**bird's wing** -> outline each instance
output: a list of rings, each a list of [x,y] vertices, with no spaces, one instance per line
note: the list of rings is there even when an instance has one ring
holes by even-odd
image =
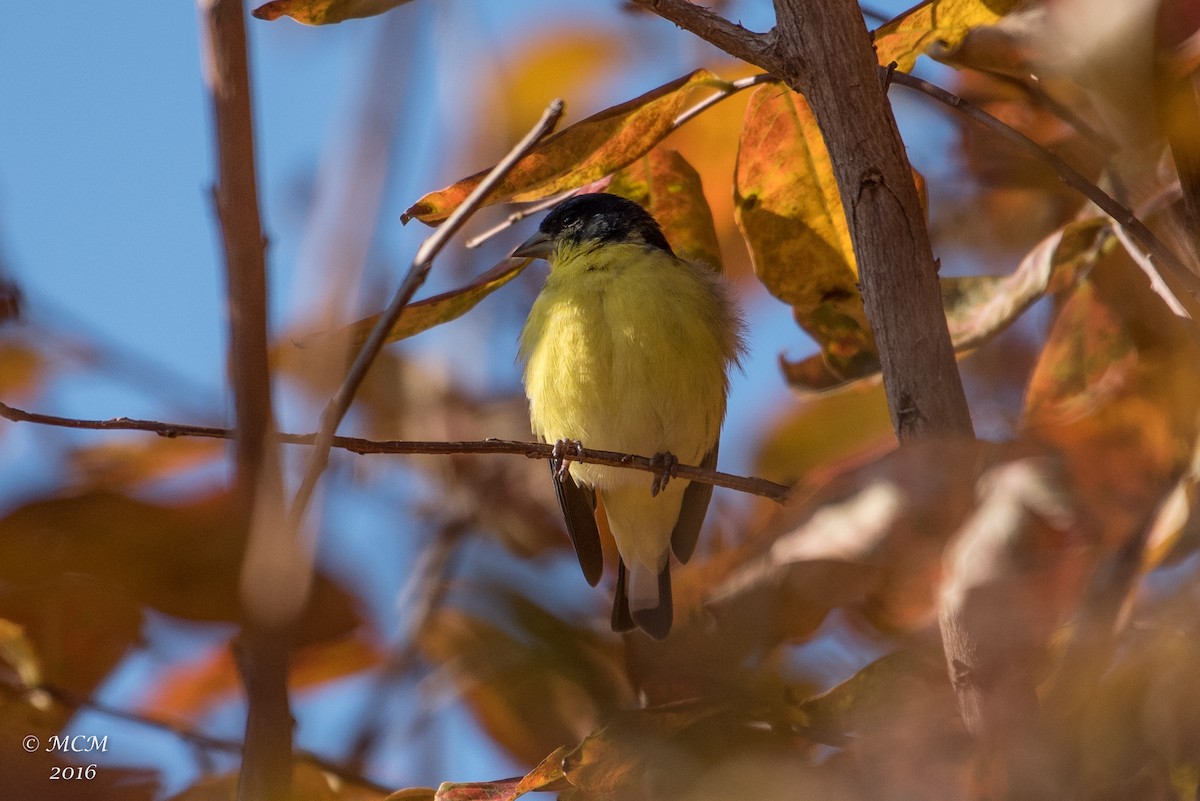
[[[681,563],[686,563],[694,552],[714,487],[710,484],[691,482],[685,491],[679,516],[671,536],[671,550]],[[718,440],[704,457],[699,466],[707,470],[714,470],[717,463],[719,444]]]
[[[594,492],[589,488],[579,486],[569,475],[560,481],[556,474],[556,463],[551,461],[550,466],[558,500],[565,519],[567,531],[575,550],[583,573],[589,585],[596,586],[603,574],[603,555],[600,537],[595,518],[596,501]]]

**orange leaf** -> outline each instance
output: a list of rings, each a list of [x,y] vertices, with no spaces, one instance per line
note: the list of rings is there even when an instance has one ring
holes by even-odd
[[[683,259],[705,264],[721,272],[721,256],[712,214],[704,194],[699,175],[678,151],[656,148],[615,175],[607,191],[636,201],[653,214],[660,224],[673,250]]]
[[[466,286],[409,304],[389,333],[386,342],[398,341],[460,317],[493,292],[513,279],[531,263],[532,259],[505,259]],[[376,314],[335,330],[318,332],[301,337],[295,344],[300,348],[317,347],[334,342],[343,347],[349,340],[349,348],[354,351],[361,347],[381,315]]]
[[[911,70],[917,58],[932,45],[937,44],[945,50],[953,50],[965,37],[971,28],[994,24],[1024,0],[926,0],[886,23],[873,33],[879,63],[885,65],[896,61],[900,70]]]
[[[288,16],[303,24],[312,25],[322,25],[335,23],[354,18],[363,18],[381,14],[411,0],[271,0],[251,11],[254,17],[265,20],[275,20],[282,16]]]
[[[646,153],[673,129],[673,124],[694,89],[717,84],[718,80],[710,71],[700,69],[624,103],[604,110],[545,139],[526,156],[487,198],[485,203],[536,200],[587,184],[610,174]],[[432,225],[445,220],[481,181],[489,170],[484,170],[442,189],[425,195],[402,215],[403,223],[413,218]]]
[[[831,162],[812,112],[803,97],[781,86],[763,86],[750,99],[738,152],[735,181],[735,216],[749,246],[755,271],[769,292],[793,307],[797,323],[816,340],[837,374],[857,375],[877,365],[877,353],[856,283],[857,275],[851,242]]]

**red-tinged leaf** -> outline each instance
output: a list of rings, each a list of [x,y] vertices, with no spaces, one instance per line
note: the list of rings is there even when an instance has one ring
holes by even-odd
[[[1034,428],[1046,428],[1064,424],[1083,417],[1114,398],[1125,389],[1138,362],[1138,355],[1131,337],[1116,317],[1096,296],[1094,287],[1089,283],[1082,283],[1076,289],[1056,319],[1028,387],[1025,402],[1025,425]]]
[[[695,703],[626,713],[617,716],[585,738],[582,742],[563,757],[562,764],[566,779],[575,787],[587,793],[601,794],[612,793],[637,783],[645,771],[672,750],[669,745],[670,739],[684,730],[724,712],[724,708],[708,704]]]
[[[435,801],[511,801],[529,792],[561,791],[572,787],[565,778],[563,770],[563,760],[569,749],[561,746],[548,756],[533,770],[525,776],[488,782],[466,783],[444,783],[436,790]],[[393,797],[389,796],[388,801],[392,801]]]
[[[615,174],[607,191],[633,200],[649,210],[660,224],[675,253],[683,259],[704,264],[719,272],[722,268],[721,255],[712,213],[704,194],[699,174],[677,151],[660,148],[655,149]]]
[[[473,282],[463,287],[409,304],[389,333],[386,342],[399,341],[460,317],[489,295],[516,277],[531,263],[532,259],[506,259],[481,275]],[[332,346],[345,347],[355,352],[364,342],[381,315],[373,315],[341,328],[305,335],[295,342],[301,348]]]
[[[1024,0],[926,0],[886,23],[874,32],[874,41],[880,65],[886,65],[895,60],[900,70],[911,70],[917,58],[933,45],[949,51],[954,49],[972,28],[995,23],[1019,5]]]
[[[337,23],[348,19],[369,17],[381,14],[411,0],[271,0],[251,11],[254,17],[268,21],[287,16],[307,25],[323,25]]]
[[[138,706],[148,714],[165,719],[198,719],[217,705],[228,701],[241,690],[241,679],[231,648],[227,645],[221,645],[178,665],[153,685],[146,688],[146,695]],[[297,649],[290,657],[289,687],[294,690],[309,689],[356,674],[379,665],[383,660],[383,654],[375,644],[364,636],[354,635],[329,642],[317,643]]]
[[[835,374],[857,376],[877,365],[877,353],[856,283],[857,276],[852,247],[831,162],[815,120],[804,98],[782,86],[769,85],[758,88],[750,100],[738,151],[735,182],[735,216],[749,246],[755,271],[765,286],[776,297],[792,306],[798,324],[816,340]]]
[[[516,789],[522,778],[517,777],[487,782],[461,783],[443,782],[436,791],[435,801],[508,801],[516,797]]]
[[[718,85],[719,81],[710,71],[700,69],[625,103],[603,110],[545,139],[520,161],[510,174],[486,199],[486,203],[538,200],[595,181],[618,170],[646,153],[672,130],[674,121],[696,88]],[[446,219],[489,172],[485,170],[442,189],[425,195],[404,213],[402,220],[416,219],[431,225]]]
[[[798,491],[761,534],[759,551],[747,558],[710,592],[707,606],[712,615],[723,647],[750,652],[808,638],[833,606],[849,606],[884,630],[907,630],[929,625],[936,611],[935,592],[945,546],[974,508],[977,478],[989,468],[1031,450],[1020,443],[1001,446],[969,440],[927,441],[906,445],[874,462],[850,470],[813,492]]]

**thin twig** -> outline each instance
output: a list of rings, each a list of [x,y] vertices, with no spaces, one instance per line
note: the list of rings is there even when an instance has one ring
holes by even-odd
[[[553,446],[549,444],[493,439],[478,441],[384,441],[335,435],[330,446],[358,454],[498,454],[519,455],[534,459],[549,459],[553,457]],[[191,437],[230,439],[235,435],[230,429],[122,417],[105,420],[84,420],[30,412],[0,403],[0,417],[11,421],[85,430],[143,431],[170,438]],[[677,478],[718,486],[783,502],[791,489],[787,486],[756,477],[747,477],[681,464],[674,470]],[[653,473],[658,470],[649,457],[585,448],[572,461],[638,470]],[[275,439],[282,444],[313,445],[319,434],[276,433]]]
[[[1111,217],[1139,243],[1159,265],[1167,268],[1169,274],[1163,278],[1166,285],[1182,286],[1184,292],[1178,295],[1192,301],[1189,310],[1194,318],[1198,317],[1195,299],[1200,293],[1200,279],[1130,210],[1121,204],[1056,155],[1028,137],[960,97],[931,83],[896,69],[893,74],[893,82],[918,91],[966,115],[1006,140],[1029,152],[1052,168],[1064,182],[1082,194]]]
[[[779,81],[773,76],[765,72],[730,82],[728,86],[680,113],[672,123],[667,133],[674,131],[707,109],[743,90],[760,84]],[[469,249],[477,248],[485,242],[524,219],[552,207],[581,190],[575,189],[565,192],[561,192],[516,211],[507,216],[503,221],[484,231],[467,241],[464,246]]]
[[[419,248],[406,276],[389,305],[369,334],[342,384],[323,412],[319,432],[308,460],[303,478],[288,514],[289,528],[298,529],[319,478],[327,463],[336,429],[349,409],[357,391],[399,317],[427,276],[433,259],[478,207],[492,190],[533,146],[553,129],[562,115],[564,108],[562,100],[554,100],[534,128],[501,160],[455,211]]]
[[[99,702],[55,685],[45,684],[30,686],[18,685],[3,681],[2,685],[8,690],[25,697],[32,693],[42,693],[56,702],[73,710],[86,709],[114,718],[171,734],[186,742],[205,749],[237,753],[243,750],[243,742],[236,740],[216,737],[195,730],[178,723],[150,717]],[[374,781],[310,751],[298,749],[295,755],[301,760],[344,781],[381,793],[390,793],[394,788]]]

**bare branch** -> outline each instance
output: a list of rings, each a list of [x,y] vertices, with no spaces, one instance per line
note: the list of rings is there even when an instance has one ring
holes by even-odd
[[[455,211],[420,247],[399,289],[365,341],[342,384],[327,406],[322,416],[321,425],[301,483],[288,514],[289,528],[298,529],[318,480],[326,465],[337,427],[349,409],[357,391],[399,317],[425,279],[436,255],[482,203],[489,193],[541,139],[554,129],[564,110],[563,101],[554,100],[537,124],[492,170]]]
[[[418,454],[437,455],[460,454],[500,454],[519,455],[534,459],[551,459],[554,447],[549,444],[493,439],[478,441],[382,441],[351,437],[334,436],[330,446],[358,454]],[[112,430],[150,432],[166,437],[193,437],[231,439],[235,432],[223,428],[125,418],[102,420],[84,420],[29,412],[0,403],[0,417],[11,421],[85,430]],[[674,473],[677,478],[718,486],[783,502],[790,491],[790,487],[756,477],[746,477],[680,464]],[[585,448],[572,461],[638,470],[653,473],[657,470],[649,457]],[[275,433],[276,441],[287,444],[313,445],[319,434]]]
[[[268,356],[265,248],[258,207],[245,16],[242,0],[199,0],[204,23],[203,54],[213,106],[219,178],[213,193],[224,246],[230,333],[230,363],[237,428],[236,445],[238,525],[250,528],[241,579],[241,597],[246,619],[239,646],[239,664],[249,703],[244,752],[238,787],[238,799],[288,798],[292,787],[292,720],[287,688],[289,631],[304,604],[312,562],[298,542],[297,529],[281,530],[277,522],[282,505],[282,485],[278,455],[270,435],[273,427]]]
[[[728,20],[707,8],[685,0],[631,0],[636,4],[648,10],[707,41],[731,55],[761,67],[768,72],[778,73],[772,51],[773,37],[771,33],[756,33]]]

